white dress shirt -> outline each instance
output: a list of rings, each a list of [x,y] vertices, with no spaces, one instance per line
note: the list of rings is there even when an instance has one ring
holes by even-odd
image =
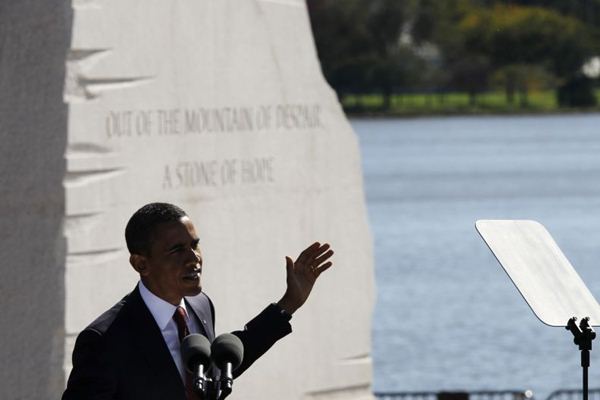
[[[153,316],[161,332],[165,342],[178,369],[180,374],[185,382],[185,377],[183,363],[181,358],[180,345],[176,323],[173,319],[173,316],[177,307],[160,298],[147,289],[140,280],[138,286],[142,299]],[[179,305],[185,309],[186,313],[186,322],[190,333],[198,333],[199,329],[195,318],[190,317],[190,313],[187,309],[183,298]]]

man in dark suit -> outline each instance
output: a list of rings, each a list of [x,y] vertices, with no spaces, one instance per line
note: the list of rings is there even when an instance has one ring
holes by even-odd
[[[211,301],[201,289],[202,260],[198,236],[193,224],[185,212],[178,207],[167,203],[151,203],[138,210],[128,222],[125,234],[130,256],[130,263],[141,277],[135,289],[81,332],[77,339],[73,353],[73,368],[62,400],[172,399],[179,400],[192,398],[186,372],[181,360],[180,348],[181,326],[176,316],[180,314],[187,332],[204,334],[211,342],[215,336],[214,326],[215,312]],[[243,362],[233,375],[238,376],[263,354],[278,340],[291,332],[289,321],[292,315],[307,299],[318,276],[333,264],[328,259],[334,254],[329,245],[317,242],[305,249],[295,261],[286,256],[286,291],[279,301],[268,306],[242,329],[233,333],[240,338],[244,346]]]

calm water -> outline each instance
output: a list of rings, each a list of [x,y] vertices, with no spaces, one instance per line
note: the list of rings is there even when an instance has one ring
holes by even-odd
[[[374,390],[427,390],[532,389],[539,400],[557,388],[581,388],[580,354],[568,331],[543,325],[533,314],[475,231],[474,222],[478,219],[536,219],[545,225],[595,296],[600,298],[600,114],[588,115],[527,117],[470,117],[399,120],[351,120],[360,139],[370,220],[375,242],[377,298],[373,330]],[[600,387],[600,338],[595,341],[590,371],[590,387]]]

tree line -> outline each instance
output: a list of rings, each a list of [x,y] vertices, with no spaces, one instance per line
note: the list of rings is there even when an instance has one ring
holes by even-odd
[[[555,91],[558,104],[564,107],[583,107],[595,105],[594,86],[598,80],[594,73],[584,73],[584,67],[600,55],[600,0],[342,0],[307,0],[316,45],[325,77],[341,98],[350,95],[377,93],[383,97],[383,108],[389,108],[391,96],[398,93],[447,93],[455,91],[467,92],[473,104],[479,94],[494,89],[502,89],[509,104],[528,105],[528,95],[532,90],[551,89]]]

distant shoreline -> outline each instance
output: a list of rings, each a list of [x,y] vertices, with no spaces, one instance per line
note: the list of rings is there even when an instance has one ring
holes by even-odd
[[[365,117],[369,118],[380,117],[407,118],[437,116],[506,115],[559,115],[585,113],[600,113],[600,89],[596,89],[595,94],[597,101],[596,106],[586,107],[562,107],[558,105],[554,91],[550,90],[529,92],[526,97],[515,97],[512,102],[509,102],[504,92],[498,91],[487,92],[478,94],[474,100],[466,93],[420,93],[398,94],[390,96],[386,107],[383,95],[378,94],[346,95],[340,100],[346,115],[355,118]]]
[[[515,111],[470,111],[466,112],[462,111],[432,112],[375,112],[377,111],[362,112],[344,111],[348,118],[359,119],[370,119],[375,118],[379,119],[394,118],[408,118],[443,117],[453,117],[500,116],[542,116],[587,114],[600,114],[600,106],[595,108],[577,109],[567,109],[536,111],[529,110]]]

